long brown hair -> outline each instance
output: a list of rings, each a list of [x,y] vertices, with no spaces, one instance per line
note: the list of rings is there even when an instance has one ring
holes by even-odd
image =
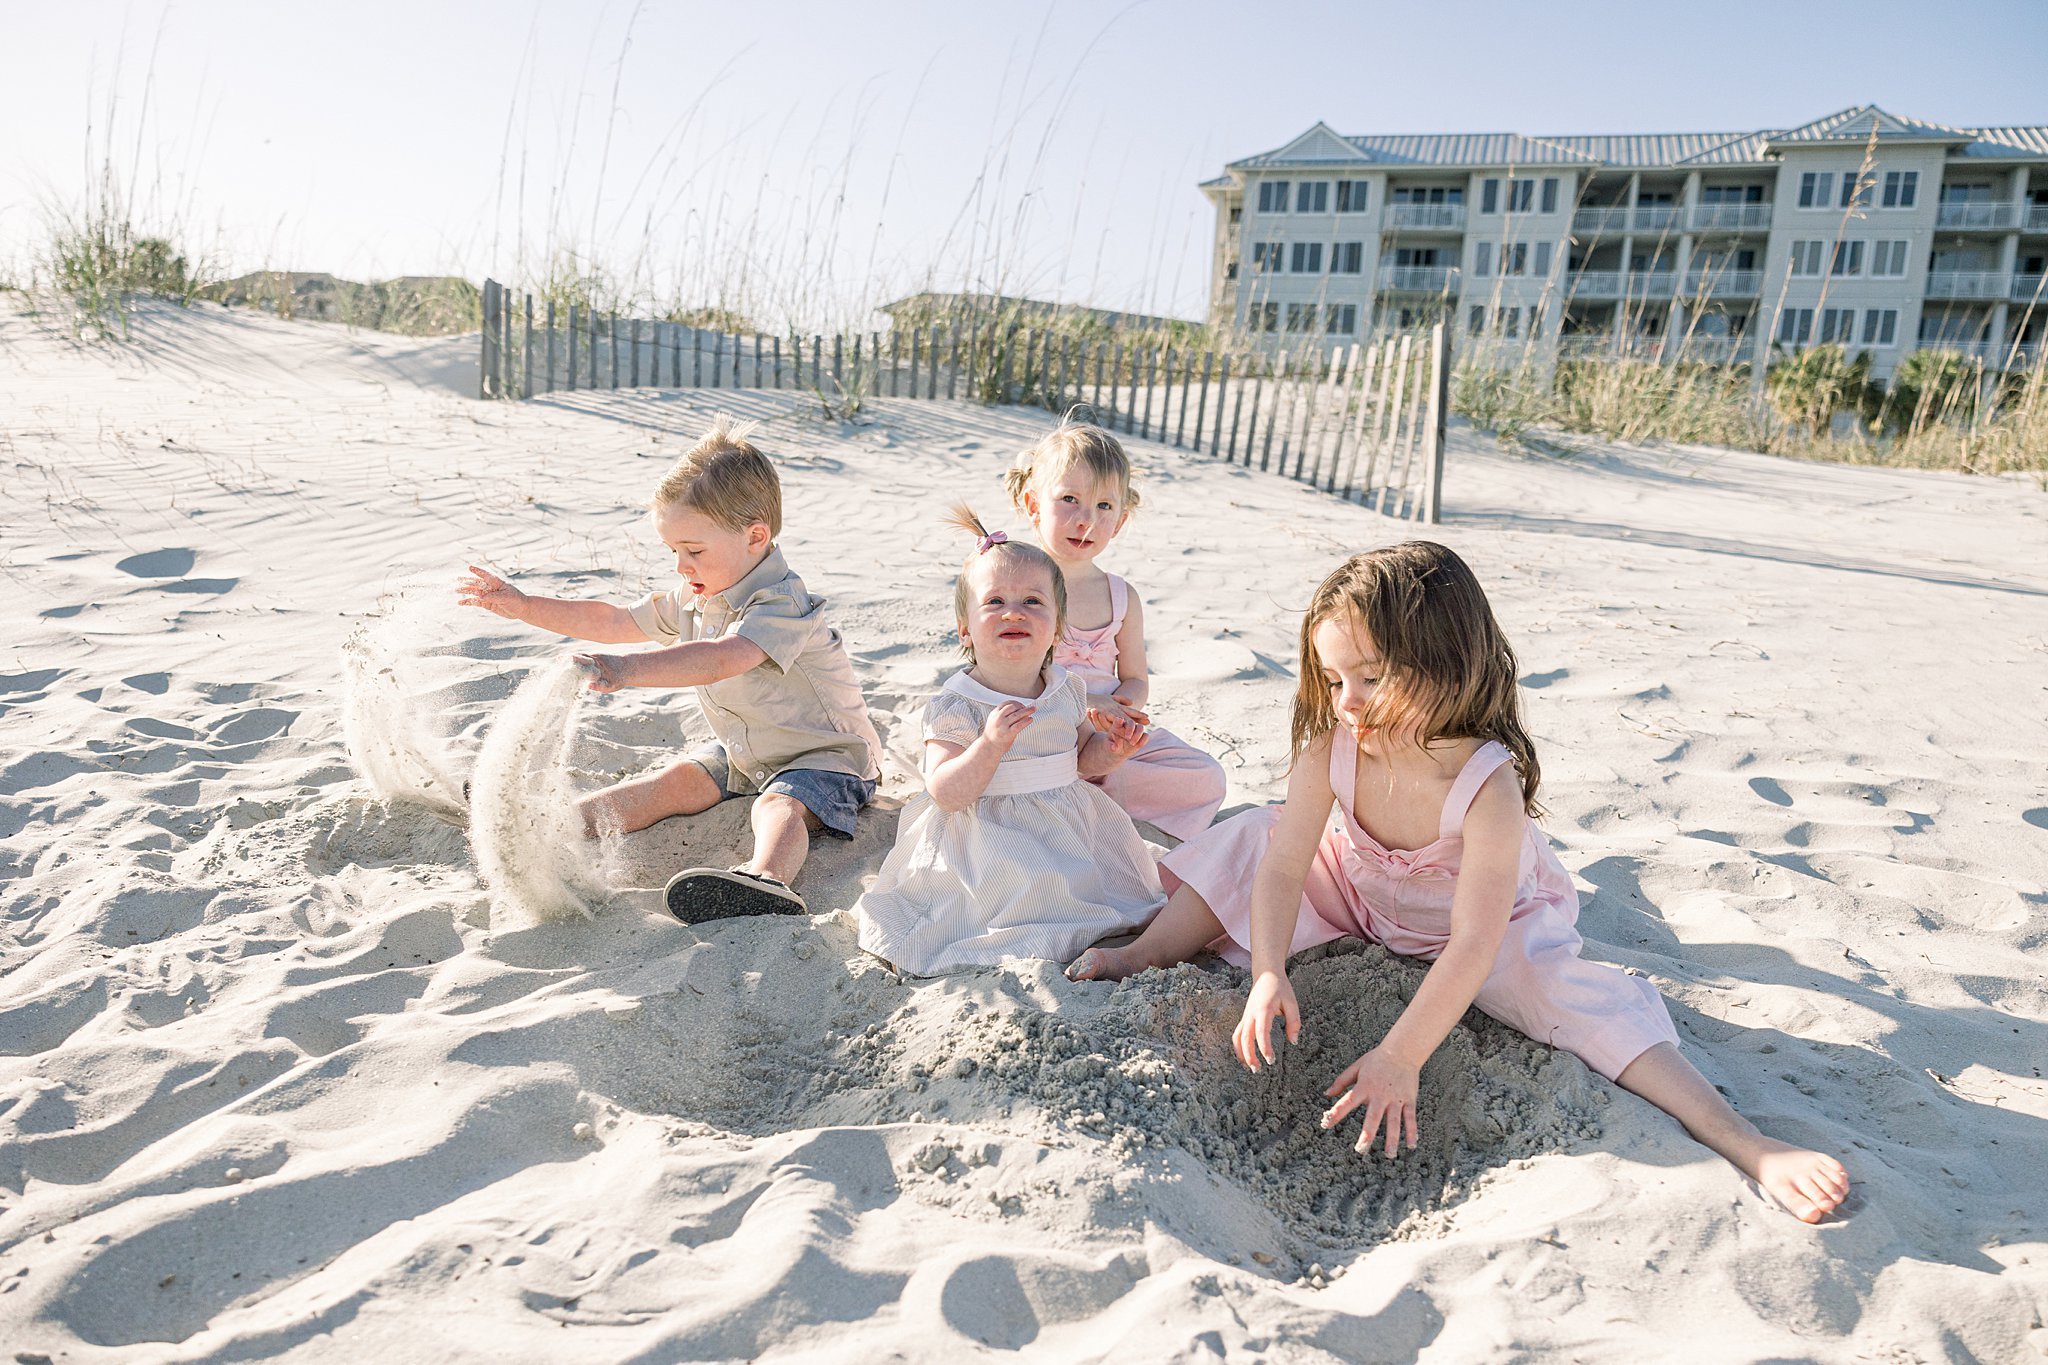
[[[1538,815],[1539,764],[1520,712],[1517,659],[1499,626],[1476,576],[1456,553],[1436,542],[1410,541],[1352,556],[1319,585],[1303,618],[1300,641],[1301,670],[1292,719],[1292,747],[1297,759],[1312,741],[1338,728],[1338,717],[1314,642],[1314,630],[1326,621],[1341,620],[1362,628],[1381,659],[1380,681],[1367,705],[1364,724],[1382,731],[1412,724],[1422,744],[1467,737],[1499,741],[1511,752],[1520,779],[1525,810]]]

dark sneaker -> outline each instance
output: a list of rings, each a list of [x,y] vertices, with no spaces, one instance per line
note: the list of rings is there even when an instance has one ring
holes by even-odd
[[[668,882],[664,893],[667,910],[682,923],[692,925],[736,917],[777,914],[792,915],[809,913],[802,898],[778,879],[737,869],[725,870],[699,867],[680,872]]]

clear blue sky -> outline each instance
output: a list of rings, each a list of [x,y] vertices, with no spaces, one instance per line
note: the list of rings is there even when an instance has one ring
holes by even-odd
[[[1451,0],[1291,4],[919,2],[664,3],[221,0],[7,1],[0,27],[0,260],[19,264],[38,236],[45,200],[77,201],[91,153],[111,142],[147,217],[178,220],[183,238],[237,271],[266,265],[364,276],[449,271],[505,278],[567,250],[595,256],[658,296],[741,304],[766,324],[824,321],[923,284],[976,284],[1119,307],[1197,315],[1204,299],[1209,209],[1193,186],[1231,159],[1279,145],[1321,118],[1341,131],[1653,132],[1790,126],[1865,101],[1917,118],[1962,125],[2048,122],[2048,0],[1724,0],[1711,6],[1586,0]]]

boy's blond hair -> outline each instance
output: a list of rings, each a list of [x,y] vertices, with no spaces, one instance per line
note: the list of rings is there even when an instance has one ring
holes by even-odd
[[[779,479],[771,462],[747,439],[756,424],[718,413],[709,431],[671,467],[656,487],[649,505],[655,512],[679,502],[731,530],[742,531],[755,522],[766,523],[773,538],[781,533],[782,503]]]
[[[1129,513],[1139,506],[1139,497],[1132,483],[1130,460],[1115,435],[1098,425],[1063,421],[1058,427],[1019,456],[1005,474],[1005,487],[1014,507],[1025,511],[1024,495],[1036,485],[1048,482],[1078,466],[1099,481],[1114,481],[1120,490],[1122,511]]]

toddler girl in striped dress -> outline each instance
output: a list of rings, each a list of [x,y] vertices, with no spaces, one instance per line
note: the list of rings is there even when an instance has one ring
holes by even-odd
[[[1086,779],[1111,774],[1144,740],[1143,724],[1091,705],[1083,680],[1051,661],[1067,607],[1061,569],[1044,551],[990,532],[963,506],[952,520],[976,538],[956,586],[956,619],[969,666],[952,677],[926,707],[923,729],[925,791],[903,809],[897,839],[873,886],[856,906],[861,947],[916,976],[1022,958],[1066,959],[1103,936],[1141,926],[1165,901],[1154,861],[1125,811]]]

